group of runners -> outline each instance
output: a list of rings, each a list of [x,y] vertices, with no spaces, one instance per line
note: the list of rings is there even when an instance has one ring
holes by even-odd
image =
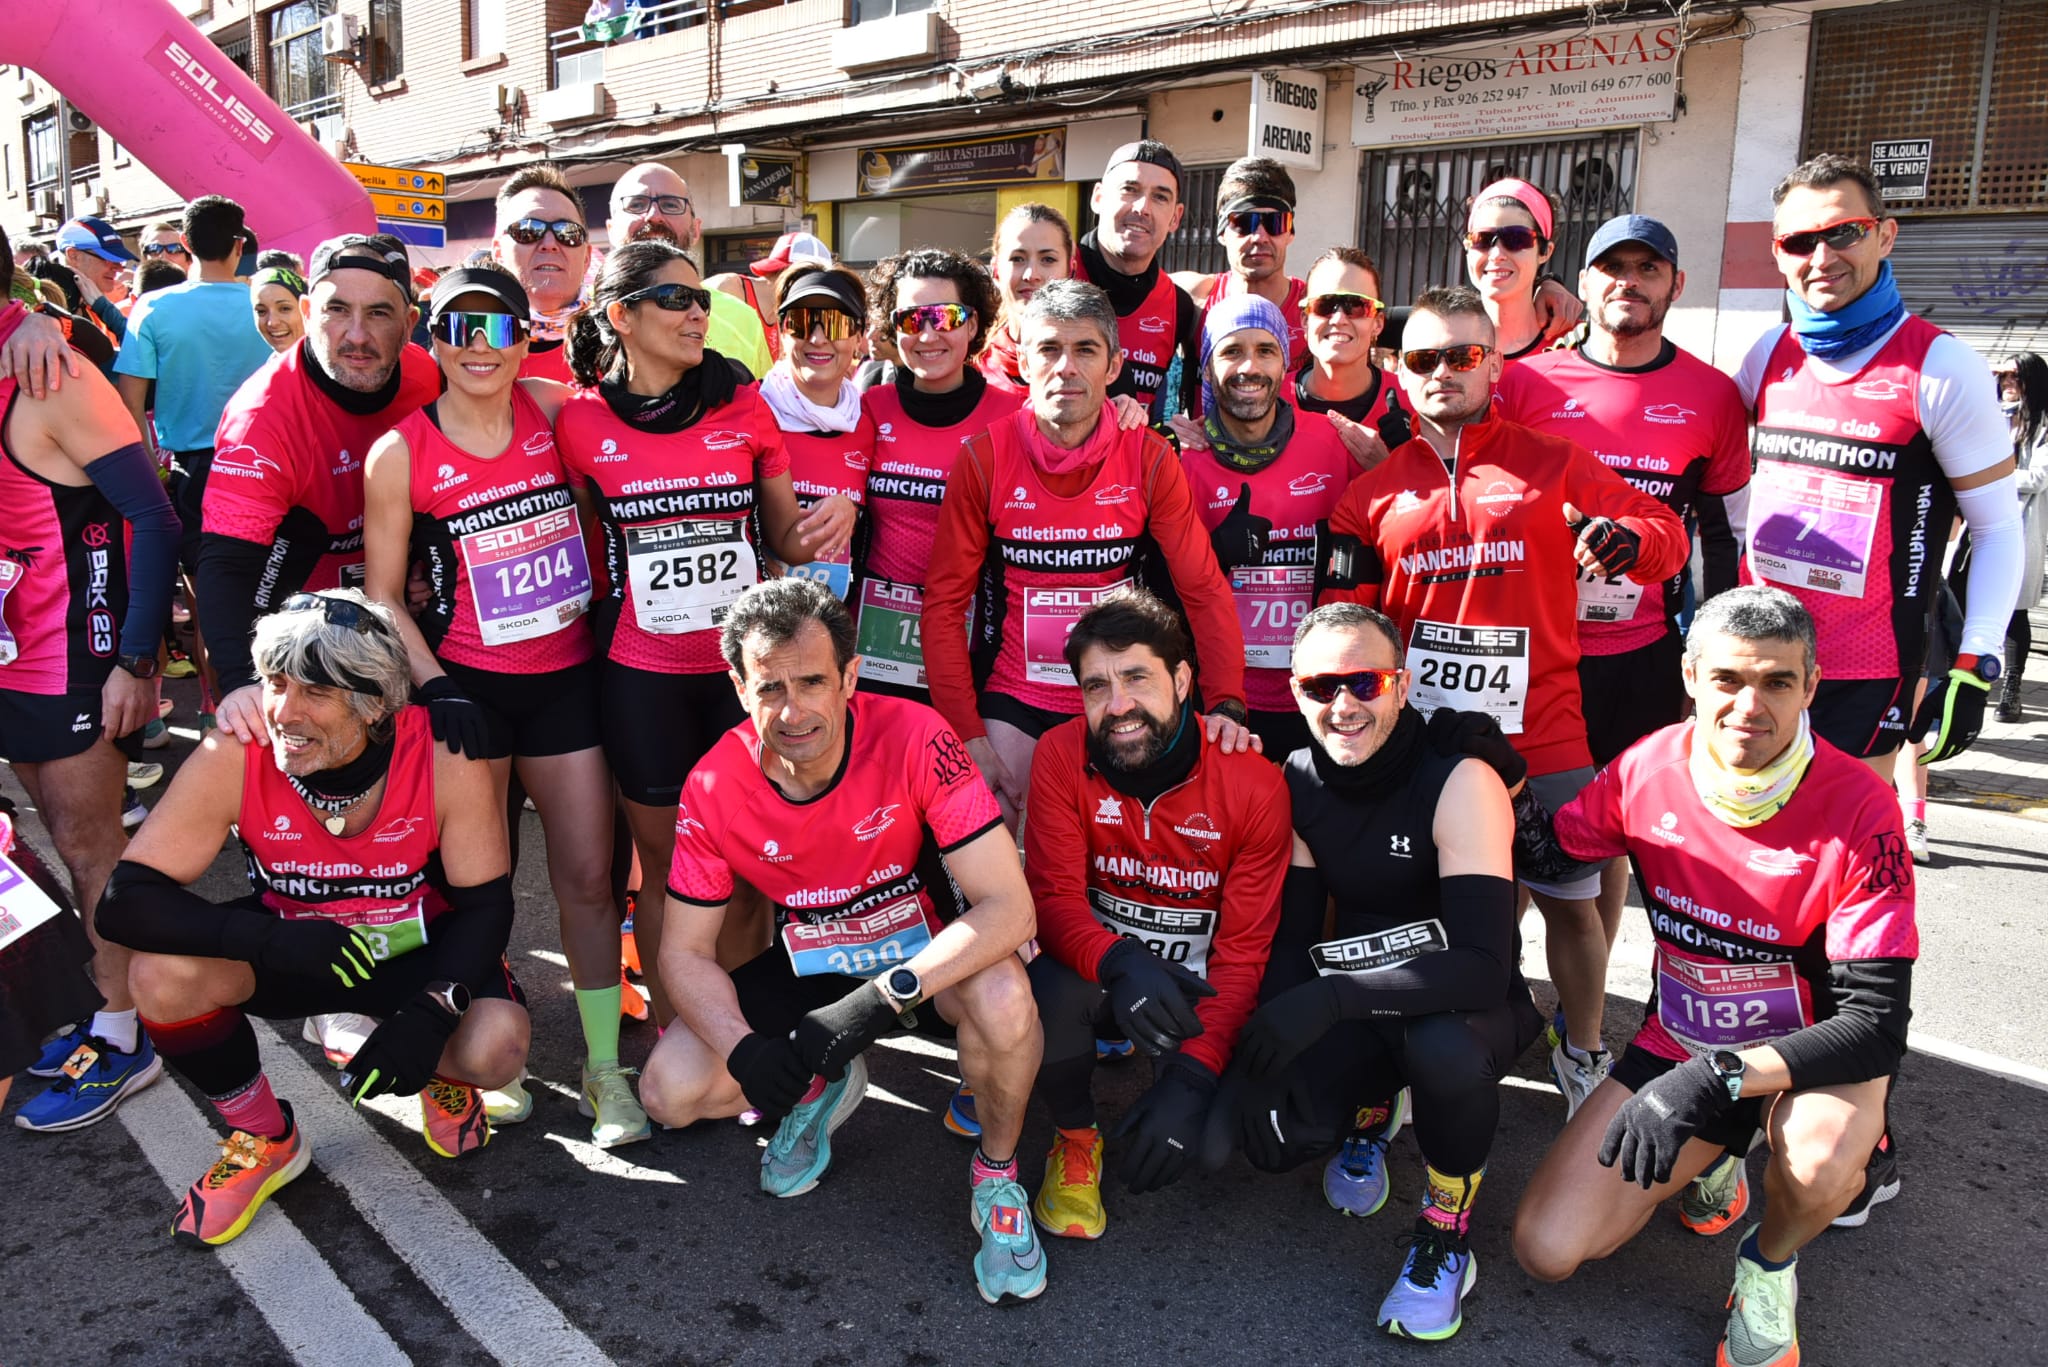
[[[43,1132],[91,1125],[169,1066],[212,1102],[229,1134],[173,1218],[181,1240],[226,1244],[313,1152],[262,1069],[249,1017],[303,1019],[352,1101],[417,1093],[431,1150],[457,1159],[528,1116],[526,998],[506,959],[522,806],[536,811],[585,1048],[579,1098],[601,1148],[751,1112],[774,1122],[758,1181],[775,1198],[810,1193],[867,1086],[868,1046],[906,1028],[951,1039],[962,1078],[945,1123],[968,1138],[974,1285],[988,1302],[1038,1297],[1049,1283],[1046,1238],[1103,1238],[1109,1161],[1134,1199],[1242,1155],[1265,1172],[1316,1162],[1335,1210],[1370,1217],[1387,1202],[1389,1144],[1414,1125],[1425,1193],[1376,1324],[1406,1338],[1450,1338],[1478,1272],[1469,1236],[1509,1073],[1541,1037],[1567,1118],[1513,1212],[1516,1258],[1545,1282],[1618,1251],[1669,1197],[1701,1236],[1746,1223],[1751,1146],[1763,1142],[1766,1209],[1741,1232],[1721,1363],[1796,1363],[1796,1255],[1829,1224],[1858,1224],[1900,1188],[1886,1106],[1907,1039],[1915,880],[1891,763],[1910,734],[1947,759],[1977,736],[2024,570],[2012,433],[1986,362],[1903,308],[1886,261],[1898,229],[1862,165],[1824,155],[1777,187],[1773,245],[1790,313],[1728,378],[1661,335],[1685,281],[1677,235],[1637,214],[1601,226],[1573,291],[1540,277],[1556,246],[1551,200],[1516,179],[1480,190],[1465,233],[1470,280],[1411,300],[1384,368],[1389,309],[1371,258],[1342,246],[1287,276],[1295,191],[1282,167],[1251,158],[1225,172],[1215,207],[1229,271],[1179,284],[1157,257],[1184,210],[1179,160],[1147,140],[1112,154],[1084,237],[1044,204],[1002,218],[987,261],[919,248],[859,275],[792,241],[759,279],[701,278],[691,189],[665,165],[636,166],[614,186],[601,264],[578,195],[545,164],[505,183],[493,250],[416,288],[402,243],[358,235],[243,277],[240,209],[200,200],[180,228],[194,275],[137,306],[110,385],[68,348],[79,320],[36,297],[0,313],[1,741],[68,878],[15,847],[32,885],[0,920],[0,1069],[52,1080],[14,1118]],[[157,716],[161,651],[180,576],[198,625],[210,726],[131,840],[120,826],[122,746]],[[1631,869],[1656,938],[1655,990],[1617,1059],[1602,1008]],[[1949,525],[1971,535],[1962,639],[1920,698]],[[1090,1089],[1099,1061],[1147,1054],[1152,1080],[1106,1139]],[[1546,1022],[1522,972],[1522,898],[1536,901],[1558,1010]],[[250,894],[216,903],[191,891],[232,838],[246,855]],[[622,1061],[622,1016],[662,1026],[639,1071]],[[1017,1155],[1050,1143],[1035,1194]]]

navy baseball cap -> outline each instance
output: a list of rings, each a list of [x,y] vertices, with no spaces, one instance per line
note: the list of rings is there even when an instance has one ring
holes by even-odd
[[[1607,220],[1596,232],[1587,247],[1586,260],[1590,265],[1614,247],[1633,242],[1648,247],[1675,267],[1679,264],[1677,245],[1674,235],[1661,221],[1642,215],[1623,215]]]
[[[77,249],[88,252],[105,260],[133,263],[139,260],[125,244],[119,231],[102,219],[93,217],[70,220],[59,231],[56,241],[58,251]]]

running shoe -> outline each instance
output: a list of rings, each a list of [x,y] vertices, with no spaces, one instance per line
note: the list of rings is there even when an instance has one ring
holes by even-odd
[[[976,1112],[975,1094],[970,1087],[962,1083],[956,1089],[950,1100],[943,1122],[947,1130],[958,1136],[977,1140],[982,1133]]]
[[[175,709],[175,703],[173,699],[165,697],[159,699],[158,710],[158,720],[167,719]]]
[[[152,719],[145,726],[141,745],[143,749],[155,750],[168,748],[171,739],[168,725],[162,719]]]
[[[1462,1301],[1476,1281],[1476,1258],[1463,1238],[1420,1218],[1413,1232],[1403,1239],[1410,1247],[1402,1272],[1380,1306],[1377,1323],[1391,1335],[1438,1342],[1456,1335],[1462,1325]]]
[[[1681,1195],[1679,1211],[1681,1222],[1694,1233],[1709,1237],[1718,1235],[1729,1227],[1747,1211],[1750,1201],[1750,1191],[1745,1164],[1740,1156],[1731,1151],[1690,1182]]]
[[[85,1128],[111,1115],[123,1099],[153,1084],[161,1075],[164,1067],[146,1032],[141,1032],[134,1052],[123,1052],[96,1037],[88,1037],[65,1059],[55,1082],[15,1113],[16,1126],[36,1132],[61,1132]]]
[[[1888,1130],[1873,1151],[1866,1165],[1864,1186],[1847,1208],[1831,1222],[1836,1227],[1859,1228],[1868,1222],[1872,1208],[1896,1197],[1903,1186],[1898,1170],[1896,1141]]]
[[[1797,1259],[1776,1272],[1768,1271],[1749,1258],[1738,1256],[1734,1284],[1728,1302],[1730,1312],[1727,1328],[1717,1351],[1717,1367],[1794,1367],[1800,1360],[1796,1329]]]
[[[422,1130],[430,1149],[441,1157],[453,1159],[482,1148],[490,1142],[492,1132],[479,1089],[472,1085],[435,1076],[419,1094],[422,1111]]]
[[[338,1069],[344,1067],[362,1047],[380,1023],[373,1018],[357,1013],[346,1012],[309,1016],[302,1027],[302,1038],[321,1047],[324,1056],[330,1065]]]
[[[1544,1033],[1546,1049],[1555,1050],[1563,1043],[1566,1029],[1564,1015],[1561,1009],[1555,1012],[1550,1022],[1546,1025]]]
[[[635,931],[635,915],[638,897],[636,892],[628,891],[625,895],[625,914],[621,928],[621,954],[622,966],[632,974],[644,976]]]
[[[154,762],[130,762],[127,766],[127,786],[139,792],[153,786],[161,780],[165,772],[162,764]]]
[[[627,968],[622,964],[620,972],[621,988],[621,1016],[638,1022],[647,1022],[651,1015],[649,1000],[630,980]]]
[[[1378,1213],[1387,1199],[1389,1185],[1385,1164],[1386,1151],[1407,1121],[1409,1109],[1409,1089],[1403,1088],[1395,1095],[1387,1121],[1374,1131],[1358,1130],[1349,1135],[1324,1168],[1323,1188],[1327,1203],[1342,1214],[1362,1218]]]
[[[124,789],[121,821],[124,829],[132,830],[140,826],[147,818],[149,810],[136,793],[129,789]]]
[[[1125,1061],[1134,1055],[1134,1044],[1127,1039],[1098,1038],[1095,1043],[1097,1063]]]
[[[1574,1053],[1561,1041],[1550,1052],[1550,1069],[1553,1082],[1566,1099],[1568,1122],[1584,1102],[1610,1073],[1614,1062],[1611,1052],[1601,1048],[1584,1061]]]
[[[582,1075],[582,1088],[578,1107],[580,1115],[593,1120],[591,1142],[597,1147],[607,1149],[651,1138],[651,1124],[634,1091],[630,1080],[638,1071],[615,1064],[594,1071],[585,1066]]]
[[[36,1061],[26,1071],[29,1076],[41,1078],[54,1078],[62,1076],[65,1063],[79,1048],[89,1042],[89,1022],[83,1022],[62,1033],[44,1046]]]
[[[237,1130],[220,1143],[221,1157],[190,1189],[173,1224],[173,1237],[190,1244],[220,1246],[240,1235],[270,1195],[305,1171],[313,1154],[298,1128],[289,1102],[278,1102],[288,1126],[285,1136],[269,1140]]]
[[[1913,818],[1906,821],[1906,839],[1910,856],[1916,864],[1927,864],[1931,858],[1928,825],[1924,819]]]
[[[815,1188],[831,1162],[831,1134],[844,1123],[865,1096],[869,1079],[864,1059],[857,1056],[839,1081],[828,1083],[817,1099],[798,1105],[781,1123],[762,1155],[760,1179],[763,1191],[778,1198],[797,1197]]]
[[[1026,1211],[1028,1199],[1022,1186],[1012,1178],[989,1176],[972,1186],[972,1219],[982,1243],[972,1262],[978,1293],[992,1306],[1008,1300],[1032,1300],[1044,1291],[1047,1278],[1047,1263],[1030,1215]]]
[[[195,664],[179,649],[173,648],[168,651],[168,658],[161,670],[162,677],[174,679],[182,679],[194,677],[198,672]]]
[[[533,1099],[529,1090],[524,1087],[522,1077],[503,1088],[483,1091],[482,1097],[485,1113],[494,1129],[524,1122],[530,1118],[533,1107]]]
[[[1091,1126],[1084,1132],[1056,1128],[1052,1150],[1048,1153],[1044,1178],[1031,1210],[1040,1227],[1055,1236],[1093,1240],[1101,1237],[1107,1225],[1100,1187],[1104,1142],[1099,1127]]]

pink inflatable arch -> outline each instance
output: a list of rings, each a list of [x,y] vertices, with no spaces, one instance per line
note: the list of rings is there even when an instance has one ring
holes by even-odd
[[[177,193],[189,199],[208,193],[224,194],[242,204],[261,245],[309,253],[319,241],[343,232],[375,232],[375,213],[365,189],[165,0],[49,0],[11,5],[0,29],[0,65],[22,65],[37,71]]]

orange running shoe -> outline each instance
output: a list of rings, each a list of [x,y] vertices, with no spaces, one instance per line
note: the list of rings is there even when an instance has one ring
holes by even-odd
[[[635,975],[645,976],[635,934],[635,915],[637,907],[638,895],[636,891],[628,891],[625,895],[625,913],[621,929],[621,961],[624,969]]]
[[[282,1138],[266,1139],[238,1130],[220,1143],[221,1157],[190,1189],[173,1224],[173,1237],[196,1246],[220,1246],[240,1235],[270,1196],[305,1170],[313,1153],[298,1129],[289,1103],[279,1102],[289,1128]]]
[[[493,1135],[479,1089],[472,1085],[435,1076],[419,1094],[422,1110],[423,1132],[429,1146],[437,1155],[452,1159],[486,1146]]]
[[[626,970],[622,965],[621,972],[621,1015],[637,1022],[647,1022],[651,1014],[648,998],[631,982]]]

